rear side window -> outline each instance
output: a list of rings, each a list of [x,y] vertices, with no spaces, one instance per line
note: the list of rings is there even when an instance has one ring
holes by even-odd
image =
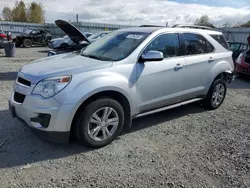
[[[191,34],[188,33],[184,34],[184,40],[185,54],[188,55],[202,54],[209,53],[213,52],[214,50],[213,46],[203,37],[199,35],[195,34]]]
[[[230,50],[230,49],[223,35],[209,35],[213,38],[225,48],[228,50]]]

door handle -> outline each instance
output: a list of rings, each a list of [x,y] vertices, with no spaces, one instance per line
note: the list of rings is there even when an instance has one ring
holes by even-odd
[[[184,66],[178,63],[179,64],[176,64],[175,68],[174,66],[175,71],[177,71],[183,68]]]
[[[210,63],[214,62],[213,58],[211,56],[208,61],[208,63]]]

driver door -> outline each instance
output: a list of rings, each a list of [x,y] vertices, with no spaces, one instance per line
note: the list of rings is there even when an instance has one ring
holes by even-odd
[[[180,102],[184,96],[182,92],[185,85],[182,78],[183,76],[183,70],[185,67],[185,58],[180,56],[180,46],[179,35],[174,33],[167,34],[163,34],[155,38],[147,47],[142,54],[144,54],[149,51],[159,51],[163,53],[164,59],[161,61],[148,61],[143,63],[139,61],[137,64],[138,84],[138,102],[139,112],[143,112],[166,106],[175,103]]]
[[[36,43],[41,43],[42,35],[42,34],[40,30],[34,30],[32,33],[33,37],[33,41]]]

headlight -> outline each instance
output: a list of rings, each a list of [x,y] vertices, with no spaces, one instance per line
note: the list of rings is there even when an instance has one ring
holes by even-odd
[[[32,93],[40,95],[45,98],[49,98],[55,95],[65,88],[70,82],[71,80],[71,76],[62,76],[58,77],[54,77],[45,79],[39,82],[35,87]]]

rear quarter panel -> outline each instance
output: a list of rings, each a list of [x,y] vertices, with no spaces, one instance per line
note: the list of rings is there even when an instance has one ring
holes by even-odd
[[[234,70],[234,65],[232,57],[232,52],[230,51],[226,51],[228,52],[224,52],[218,53],[216,54],[217,58],[217,59],[216,63],[212,66],[210,76],[211,74],[211,76],[208,81],[208,89],[209,89],[212,83],[216,77],[220,74],[224,72],[232,74]]]

